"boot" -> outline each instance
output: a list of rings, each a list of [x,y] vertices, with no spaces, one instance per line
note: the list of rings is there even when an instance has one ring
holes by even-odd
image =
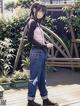
[[[28,105],[26,106],[41,106],[41,105],[37,103],[32,100],[33,101],[28,101]]]
[[[45,99],[44,101],[43,99],[43,106],[60,106],[56,103],[52,103],[49,99]]]

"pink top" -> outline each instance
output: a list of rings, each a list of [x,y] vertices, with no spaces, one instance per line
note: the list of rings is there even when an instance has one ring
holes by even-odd
[[[41,27],[40,26],[39,24],[34,31],[34,37],[33,38],[41,44],[45,44],[44,32],[43,31]]]
[[[44,33],[42,29],[38,23],[38,26],[35,28],[34,33],[33,39],[34,39],[40,43],[40,44],[44,45],[45,43]],[[30,24],[33,20],[34,19],[30,19],[29,24],[30,26]]]

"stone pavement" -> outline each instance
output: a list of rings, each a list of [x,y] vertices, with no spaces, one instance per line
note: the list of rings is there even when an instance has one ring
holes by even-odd
[[[59,106],[80,106],[80,72],[75,72],[68,69],[64,69],[60,68],[56,70],[58,71],[56,72],[47,72],[47,85],[49,97],[51,101],[54,101],[59,103]],[[6,90],[4,93],[4,99],[6,100],[6,104],[8,104],[5,106],[27,106],[27,88],[23,88],[25,89],[16,89]],[[37,91],[35,101],[39,102],[37,103],[42,103],[41,96],[40,98],[39,91]]]

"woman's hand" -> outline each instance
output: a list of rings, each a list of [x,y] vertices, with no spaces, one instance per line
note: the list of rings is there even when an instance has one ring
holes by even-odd
[[[52,48],[53,46],[53,44],[52,43],[48,43],[46,44],[47,48]]]

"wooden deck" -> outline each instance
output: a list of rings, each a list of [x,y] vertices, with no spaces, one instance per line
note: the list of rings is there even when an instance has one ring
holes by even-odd
[[[80,72],[75,72],[70,70],[62,69],[59,68],[57,71],[58,72],[52,72],[52,71],[47,73],[47,77],[48,87],[49,96],[50,100],[54,101],[59,103],[59,106],[80,106]],[[26,88],[24,89],[14,89],[8,90],[4,92],[4,98],[2,99],[6,100],[6,106],[27,106],[27,90]],[[42,101],[40,95],[39,96],[39,91],[37,91],[35,102],[36,100],[38,103],[42,103]]]

